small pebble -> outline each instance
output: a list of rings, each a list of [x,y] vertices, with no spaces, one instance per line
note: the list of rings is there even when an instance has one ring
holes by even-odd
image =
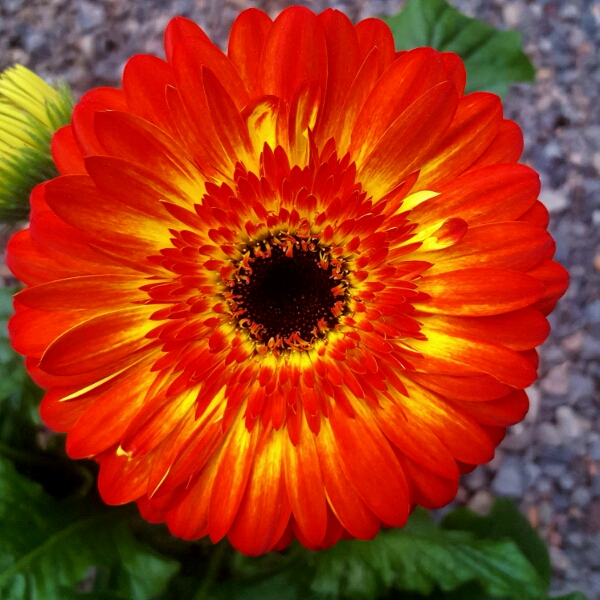
[[[569,390],[569,380],[568,376],[570,363],[567,361],[552,368],[542,380],[541,385],[542,390],[552,395],[561,396],[568,394]]]

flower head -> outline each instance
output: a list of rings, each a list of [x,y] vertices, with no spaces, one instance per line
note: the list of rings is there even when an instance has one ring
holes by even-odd
[[[51,149],[61,176],[37,187],[33,193],[31,227],[12,238],[7,262],[27,288],[16,296],[17,313],[9,325],[15,348],[27,356],[29,372],[47,391],[41,413],[49,427],[68,432],[68,454],[100,462],[99,489],[107,503],[137,502],[146,519],[166,522],[173,533],[186,539],[227,536],[235,547],[251,555],[286,546],[294,536],[310,549],[328,547],[343,535],[369,539],[383,526],[402,526],[413,506],[438,507],[452,500],[461,474],[491,459],[506,427],[522,419],[529,407],[524,389],[536,379],[536,348],[548,335],[546,316],[568,285],[565,270],[551,259],[555,246],[547,231],[548,213],[537,199],[540,180],[530,168],[516,163],[523,147],[520,129],[502,116],[500,100],[490,93],[463,94],[466,73],[458,56],[425,48],[396,54],[388,27],[372,18],[353,26],[341,12],[328,10],[317,16],[304,7],[284,10],[274,22],[258,10],[245,10],[233,24],[227,56],[195,25],[182,17],[171,21],[166,32],[167,61],[143,55],[133,57],[124,70],[123,89],[98,88],[85,95],[74,109],[73,123],[55,133]]]
[[[29,213],[29,195],[35,185],[58,175],[50,153],[50,142],[52,134],[59,128],[69,123],[74,101],[67,85],[62,83],[55,89],[32,72],[19,64],[4,71],[0,76],[0,221],[11,222],[26,220]]]

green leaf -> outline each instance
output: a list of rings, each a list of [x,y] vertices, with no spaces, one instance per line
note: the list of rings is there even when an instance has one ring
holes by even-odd
[[[138,543],[133,537],[123,519],[125,513],[118,509],[94,511],[88,502],[59,502],[44,492],[41,486],[17,473],[10,461],[0,458],[0,525],[2,533],[0,537],[0,600],[58,600],[65,597],[65,589],[72,589],[85,578],[89,568],[96,565],[107,575],[101,588],[93,591],[101,594],[113,592],[114,597],[130,600],[150,600],[165,590],[169,580],[180,567],[177,562],[159,555],[147,545]]]
[[[472,532],[479,539],[485,539],[496,540],[509,539],[515,542],[523,554],[535,568],[547,589],[551,585],[552,571],[549,555],[545,543],[531,526],[526,518],[520,511],[514,502],[506,498],[497,498],[487,516],[481,516],[465,508],[459,508],[447,514],[442,521],[442,528],[449,530],[459,530]]]
[[[417,598],[417,594],[452,600],[483,600],[489,596],[497,600],[503,597],[518,600],[538,600],[545,597],[545,585],[534,568],[512,540],[478,539],[472,532],[443,530],[432,521],[427,512],[421,509],[414,512],[405,528],[384,530],[372,541],[343,540],[330,549],[319,552],[310,552],[295,544],[284,554],[271,553],[258,559],[236,556],[231,581],[223,588],[214,592],[212,598],[238,597],[232,590],[252,589],[256,596],[248,595],[248,600],[265,596],[270,589],[282,589],[289,600],[301,598],[373,600],[388,595],[394,590],[403,591],[394,598]]]
[[[430,595],[437,586],[444,591],[452,590],[467,582],[477,581],[486,593],[497,596],[505,595],[519,600],[538,599],[545,593],[545,586],[535,570],[513,541],[480,540],[468,532],[440,530],[424,510],[416,510],[405,528],[382,531],[372,542],[344,541],[317,556],[317,575],[311,588],[329,597],[374,599],[388,587]]]
[[[28,449],[35,446],[35,439],[39,429],[40,422],[38,411],[39,402],[43,393],[33,382],[26,371],[22,357],[13,350],[8,339],[7,325],[8,319],[13,315],[12,296],[19,289],[2,287],[0,291],[0,444],[16,449]]]
[[[506,95],[510,84],[519,81],[530,82],[534,80],[535,70],[527,55],[522,51],[520,33],[512,31],[500,31],[487,24],[462,14],[444,0],[409,0],[402,11],[395,16],[385,19],[393,33],[397,50],[406,50],[423,46],[430,46],[441,51],[455,52],[463,59],[467,73],[466,93],[482,90],[493,92],[502,97]]]

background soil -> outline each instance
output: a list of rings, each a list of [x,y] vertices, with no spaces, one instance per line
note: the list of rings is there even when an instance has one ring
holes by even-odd
[[[600,51],[600,2],[589,0],[450,0],[460,10],[502,29],[511,28],[522,32],[525,50],[537,68],[535,85],[514,85],[505,103],[505,114],[519,123],[525,133],[525,151],[522,160],[540,172],[543,188],[541,199],[552,213],[551,230],[557,243],[557,259],[569,269],[572,279],[571,287],[551,317],[553,332],[541,351],[540,381],[529,389],[531,408],[526,420],[512,429],[492,462],[464,478],[456,501],[481,511],[490,505],[491,494],[514,497],[550,546],[555,577],[553,587],[555,593],[581,589],[593,600],[600,600],[600,365]],[[218,45],[225,47],[230,26],[237,13],[251,5],[263,9],[273,16],[291,3],[281,0],[96,0],[0,0],[0,69],[19,62],[47,78],[65,77],[78,96],[93,86],[118,84],[125,61],[133,54],[142,52],[163,56],[162,35],[169,18],[179,14],[197,21]],[[301,2],[317,12],[329,7],[339,8],[354,21],[370,16],[396,13],[404,2],[377,0],[309,0]]]

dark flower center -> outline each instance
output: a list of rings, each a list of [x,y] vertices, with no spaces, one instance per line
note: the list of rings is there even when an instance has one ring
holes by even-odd
[[[339,261],[331,261],[328,252],[314,242],[300,240],[286,234],[261,243],[253,248],[252,257],[239,264],[239,271],[231,290],[232,303],[240,326],[249,329],[252,336],[257,340],[272,347],[305,349],[309,347],[315,338],[321,337],[338,323],[338,317],[344,312],[346,290]]]

